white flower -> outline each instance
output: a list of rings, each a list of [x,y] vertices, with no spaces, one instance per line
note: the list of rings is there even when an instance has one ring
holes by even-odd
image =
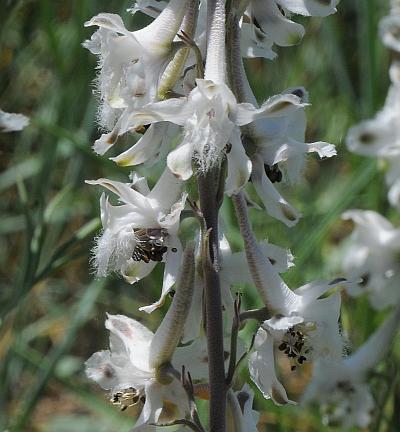
[[[171,375],[161,372],[166,365],[159,360],[169,362],[165,355],[164,351],[173,352],[172,358],[170,362],[175,371],[181,372],[183,365],[190,374],[193,380],[197,382],[208,379],[208,365],[206,337],[199,338],[191,344],[183,347],[175,348],[180,331],[175,326],[181,327],[183,320],[181,316],[173,316],[175,312],[179,312],[182,305],[177,307],[171,316],[166,316],[155,334],[137,321],[121,315],[108,315],[105,325],[110,332],[110,350],[97,352],[91,356],[85,364],[87,377],[95,381],[104,389],[110,391],[113,402],[124,407],[144,402],[143,410],[135,426],[135,430],[150,423],[164,422],[184,418],[189,412],[187,396],[179,380]],[[243,355],[244,347],[239,344],[238,355]],[[226,358],[226,366],[229,361],[230,352],[225,350]],[[173,308],[177,293],[169,310]],[[229,346],[229,339],[224,342]],[[184,304],[188,299],[183,299]],[[183,312],[188,312],[186,307]],[[186,288],[190,290],[189,284]]]
[[[197,79],[197,85],[187,98],[177,98],[148,104],[139,110],[129,118],[124,126],[124,130],[134,129],[141,125],[168,121],[184,127],[184,137],[179,146],[168,155],[167,162],[169,168],[175,175],[183,180],[187,180],[193,174],[192,163],[193,158],[198,169],[204,172],[217,163],[226,153],[228,161],[228,175],[226,183],[226,191],[230,194],[240,189],[248,180],[251,169],[251,164],[241,143],[239,127],[247,124],[261,117],[280,117],[302,105],[298,97],[292,94],[285,94],[272,97],[268,100],[258,109],[247,103],[238,103],[231,91],[223,82],[217,84],[210,80],[203,80]]]
[[[0,132],[8,132],[19,131],[25,128],[29,123],[29,118],[21,114],[11,113],[7,113],[0,109]]]
[[[256,121],[250,125],[248,132],[250,140],[249,146],[254,147],[252,161],[253,166],[252,177],[252,182],[268,213],[288,226],[293,226],[298,222],[300,215],[280,194],[273,183],[279,183],[283,178],[282,170],[292,184],[298,181],[305,164],[305,154],[313,152],[317,152],[320,158],[336,156],[336,149],[332,144],[321,142],[305,143],[306,117],[304,108],[300,108],[278,118],[264,118]],[[285,90],[281,95],[292,94],[298,96],[303,104],[307,103],[308,94],[303,87],[296,87]]]
[[[352,210],[344,213],[342,217],[346,219],[350,219],[355,223],[355,227],[348,241],[348,246],[342,259],[342,267],[351,283],[347,285],[347,290],[350,295],[356,296],[366,293],[372,306],[378,310],[397,303],[400,299],[400,264],[399,260],[400,250],[400,229],[395,229],[389,221],[375,211]]]
[[[157,371],[152,364],[154,360],[151,356],[154,334],[139,322],[121,315],[108,315],[105,325],[110,332],[110,350],[97,352],[90,357],[85,364],[87,377],[98,383],[102,388],[111,392],[113,402],[128,406],[145,401],[141,414],[136,423],[135,429],[150,423],[156,423],[160,420],[166,421],[166,415],[172,415],[173,419],[185,417],[189,410],[187,396],[179,380],[170,378],[169,383],[160,383],[157,379]]]
[[[399,36],[400,28],[400,13],[391,13],[390,15],[385,17],[380,20],[379,25],[379,33],[382,40],[384,44],[389,48],[397,52],[400,52],[400,40]]]
[[[289,46],[299,43],[303,37],[305,32],[303,26],[294,22],[289,19],[291,13],[307,16],[326,16],[336,12],[337,0],[324,1],[314,0],[251,0],[245,14],[250,20],[251,24],[244,25],[246,38],[245,46],[248,46],[249,34],[253,31],[253,37],[251,37],[254,48],[246,47],[245,53],[250,57],[260,56],[268,58],[274,58],[275,54],[271,50],[272,43],[282,46]],[[245,28],[252,26],[253,30]]]
[[[243,57],[248,58],[254,58],[261,57],[272,60],[278,55],[272,50],[273,42],[259,27],[252,23],[245,22],[242,20],[240,25],[241,29],[240,38],[241,53]]]
[[[400,155],[400,128],[398,124],[400,116],[400,87],[399,82],[393,81],[388,93],[383,109],[377,113],[373,119],[364,121],[349,129],[348,135],[346,141],[348,147],[350,151],[366,156],[389,158]],[[392,80],[398,79],[396,72],[399,66],[396,63],[392,65],[391,72]]]
[[[389,202],[395,207],[400,208],[400,171],[399,167],[400,153],[400,128],[399,124],[400,118],[400,62],[393,62],[390,68],[389,74],[392,82],[383,109],[377,113],[373,119],[363,121],[357,125],[349,129],[346,141],[349,150],[355,153],[371,157],[378,157],[384,160],[387,166],[386,183],[390,186],[389,195]]]
[[[312,379],[304,394],[302,402],[307,403],[314,401],[321,405],[324,423],[334,426],[339,426],[344,429],[355,426],[366,428],[371,421],[375,404],[367,382],[369,372],[381,361],[388,349],[397,331],[400,319],[400,309],[398,305],[395,311],[357,351],[348,357],[338,362],[326,361],[318,362],[314,369]]]
[[[323,281],[314,282],[303,286],[294,291],[290,290],[276,274],[274,280],[270,280],[270,291],[274,315],[262,324],[256,334],[254,346],[255,350],[249,357],[249,369],[251,378],[266,398],[272,398],[277,405],[292,403],[288,398],[284,387],[277,377],[275,362],[275,355],[278,351],[290,361],[292,371],[299,367],[304,363],[321,358],[340,358],[342,351],[342,342],[339,333],[338,322],[340,311],[340,294],[336,293],[324,298],[319,298],[343,280],[329,282]],[[279,287],[275,286],[276,282],[280,283]]]
[[[104,135],[94,143],[94,149],[98,154],[103,154],[110,149],[121,133],[121,124],[131,112],[150,101],[155,100],[159,78],[171,56],[172,43],[182,21],[186,8],[187,0],[171,0],[155,20],[146,27],[134,32],[129,32],[125,27],[121,17],[115,14],[102,13],[92,18],[85,26],[97,25],[100,29],[93,34],[92,38],[83,45],[99,57],[98,91],[100,95],[101,103],[99,118],[100,123],[103,127],[111,132]]]
[[[232,426],[232,430],[239,432],[258,432],[257,425],[260,415],[257,411],[253,410],[253,405],[254,393],[247,383],[245,383],[241,390],[234,393],[230,390],[228,393],[228,412],[227,410],[228,418],[228,431],[231,424]]]
[[[180,214],[185,205],[186,195],[181,193],[181,183],[166,169],[153,189],[149,191],[146,181],[142,178],[135,177],[131,185],[105,179],[86,182],[95,185],[101,185],[118,196],[121,205],[112,206],[103,193],[100,201],[101,205],[101,217],[103,228],[103,233],[97,240],[97,244],[94,250],[94,262],[99,276],[105,276],[111,271],[117,271],[131,284],[135,283],[150,273],[158,262],[164,261],[165,265],[163,285],[160,299],[152,305],[140,308],[148,313],[163,304],[165,297],[175,283],[181,261],[182,248],[177,234],[179,226]]]

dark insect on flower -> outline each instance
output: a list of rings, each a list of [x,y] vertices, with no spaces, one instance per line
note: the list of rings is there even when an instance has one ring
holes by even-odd
[[[168,234],[165,230],[156,228],[152,228],[150,229],[140,229],[134,230],[136,241],[136,245],[132,256],[133,260],[138,261],[143,261],[146,263],[153,261],[161,262],[164,254],[168,249],[165,244],[165,240]]]
[[[282,181],[282,173],[279,168],[277,164],[270,166],[266,164],[265,163],[264,168],[265,172],[270,181],[273,183]]]

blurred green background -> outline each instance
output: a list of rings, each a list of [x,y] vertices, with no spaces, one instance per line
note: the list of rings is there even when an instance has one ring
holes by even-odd
[[[121,13],[128,28],[134,29],[148,21],[140,14],[132,18],[126,11],[133,1],[99,0],[64,1],[54,0],[1,0],[0,107],[7,112],[21,112],[31,117],[31,125],[21,133],[0,134],[1,193],[0,254],[1,272],[0,307],[0,431],[80,432],[127,431],[133,425],[134,409],[121,413],[109,403],[103,391],[84,377],[83,363],[92,353],[108,346],[108,336],[104,328],[105,312],[125,314],[137,318],[155,330],[163,311],[149,315],[138,312],[139,305],[148,304],[158,297],[161,266],[151,275],[133,288],[117,277],[97,281],[91,273],[89,261],[93,238],[99,230],[98,207],[99,190],[84,184],[84,180],[102,177],[124,180],[129,172],[94,154],[90,146],[99,135],[95,121],[97,102],[93,94],[96,59],[80,45],[94,30],[82,27],[85,21],[101,11]],[[377,23],[388,11],[388,2],[380,0],[341,1],[338,14],[325,19],[294,19],[306,26],[306,35],[301,45],[277,50],[279,56],[275,61],[253,60],[245,62],[259,101],[290,86],[303,85],[309,90],[312,104],[308,109],[308,140],[326,140],[337,145],[338,157],[321,162],[310,156],[303,183],[283,192],[303,212],[303,220],[291,231],[262,212],[250,210],[257,234],[293,251],[297,264],[284,277],[293,288],[312,279],[338,276],[338,243],[352,228],[340,220],[340,213],[347,208],[375,209],[400,225],[399,215],[387,205],[383,173],[375,160],[368,160],[348,153],[343,142],[347,129],[361,119],[370,117],[383,103],[388,85],[387,71],[390,58],[377,36]],[[383,381],[371,381],[378,402],[376,419],[368,431],[400,431],[400,387],[397,349],[380,367],[387,379]],[[256,405],[262,412],[259,431],[329,431],[321,423],[317,409],[279,408],[257,396]],[[374,313],[364,299],[353,300],[343,297],[342,325],[351,342],[357,347],[382,320],[383,315]],[[241,244],[230,202],[225,202],[223,213],[234,249],[238,250]],[[245,291],[245,304],[252,307],[258,302],[252,289]],[[301,378],[292,380],[291,391],[295,395],[303,384]],[[139,171],[154,180],[159,170]]]

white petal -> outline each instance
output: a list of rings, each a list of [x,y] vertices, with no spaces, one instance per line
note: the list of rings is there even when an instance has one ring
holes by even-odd
[[[127,355],[116,355],[107,351],[101,351],[92,355],[85,363],[85,370],[87,377],[97,382],[103,389],[117,391],[133,387],[139,391],[142,390],[147,380],[153,376],[149,371],[139,369],[131,363]]]
[[[399,36],[400,28],[400,15],[390,15],[381,19],[379,26],[379,30],[380,36],[384,44],[395,51],[400,52],[400,40]]]
[[[267,320],[262,323],[261,327],[274,337],[274,338],[279,339],[284,336],[287,331],[294,326],[303,322],[304,318],[295,314],[287,316],[282,315],[278,314]]]
[[[185,203],[188,195],[185,191],[181,196],[180,200],[171,206],[169,213],[158,218],[158,225],[162,228],[166,228],[171,236],[176,235],[179,229],[181,211],[185,208]]]
[[[120,182],[111,180],[104,178],[96,180],[90,180],[84,181],[88,184],[93,185],[99,185],[109,190],[117,195],[122,201],[135,207],[139,207],[144,208],[149,207],[147,199],[142,195],[138,192],[133,189],[127,184]]]
[[[398,331],[400,323],[400,306],[398,303],[393,312],[356,352],[344,360],[345,365],[350,368],[353,373],[357,373],[364,374],[373,369],[384,357]]]
[[[193,172],[192,168],[193,144],[189,142],[184,142],[171,152],[169,154],[167,158],[167,164],[169,169],[180,179],[184,181],[188,180],[192,176]]]
[[[396,118],[385,112],[381,111],[373,120],[369,120],[362,122],[355,126],[349,129],[348,134],[346,139],[346,143],[350,151],[361,155],[374,157],[379,156],[387,157],[391,155],[395,155],[399,153],[399,149],[397,145],[397,136],[396,132],[397,128],[397,118]]]
[[[393,61],[389,69],[389,75],[392,83],[396,85],[399,85],[400,83],[400,62],[398,61]]]
[[[177,202],[182,195],[182,191],[183,185],[182,181],[176,178],[167,167],[165,169],[157,182],[151,191],[147,196],[148,199],[152,201],[153,208],[159,208],[166,213],[170,210],[173,205]]]
[[[241,53],[243,57],[248,58],[254,58],[261,57],[272,60],[277,57],[276,53],[272,49],[273,41],[267,37],[268,36],[253,24],[243,22],[241,25],[241,39],[240,43],[241,47]]]
[[[132,285],[136,283],[151,273],[155,267],[157,263],[155,261],[151,261],[147,263],[143,261],[135,261],[131,258],[126,264],[126,265],[121,268],[121,273],[125,280]]]
[[[337,153],[335,146],[329,143],[323,142],[315,142],[307,144],[308,148],[308,152],[316,152],[321,159],[325,157],[331,157],[336,155]]]
[[[101,351],[93,354],[85,363],[85,372],[87,377],[97,382],[103,389],[110,390],[119,387],[119,381],[117,373],[112,363],[110,351]]]
[[[147,196],[150,192],[150,191],[146,177],[143,177],[135,171],[132,171],[129,177],[131,181],[131,188],[132,188],[141,194],[145,196]]]
[[[341,360],[343,353],[343,343],[342,338],[339,332],[339,327],[338,322],[340,314],[341,299],[339,291],[327,297],[316,301],[302,308],[301,313],[304,316],[305,320],[315,324],[315,330],[309,332],[310,344],[313,348],[312,355],[314,359],[322,357],[326,357]],[[314,325],[310,324],[311,328]]]
[[[242,126],[264,117],[279,117],[287,115],[300,108],[306,105],[301,102],[300,98],[292,94],[282,94],[273,96],[263,103],[260,108],[256,108],[252,105],[248,103],[241,103],[237,105],[237,111],[232,119],[237,125]]]
[[[375,234],[384,230],[394,230],[393,226],[388,220],[378,213],[374,211],[370,210],[348,210],[342,214],[342,219],[352,219],[357,226],[357,229],[363,229],[366,237],[372,234]]]
[[[261,328],[260,328],[257,333],[255,341],[255,350],[249,357],[249,370],[251,378],[260,390],[265,398],[271,398],[278,405],[284,405],[290,403],[295,403],[288,399],[286,391],[276,376],[275,367],[274,351],[273,338],[269,336],[267,332]]]
[[[166,121],[179,125],[184,125],[185,123],[192,113],[190,105],[187,102],[186,98],[174,98],[149,104],[137,110],[129,116],[123,128],[125,130],[134,129],[142,125]]]
[[[289,268],[294,266],[294,258],[290,250],[282,248],[273,244],[266,242],[268,241],[260,242],[260,248],[264,254],[269,260],[274,268],[280,273],[284,272]]]
[[[300,215],[278,192],[265,173],[263,168],[263,164],[259,157],[257,159],[253,159],[253,163],[252,182],[268,213],[273,217],[281,221],[290,227],[295,225],[298,222]]]
[[[133,431],[139,431],[138,427],[153,423],[156,423],[160,417],[163,406],[162,387],[164,387],[154,379],[147,382],[145,388],[145,403],[142,410],[141,414],[136,423]]]
[[[163,282],[162,288],[161,295],[158,301],[150,305],[141,307],[140,306],[139,310],[149,313],[160,307],[164,304],[166,297],[171,290],[177,279],[179,274],[179,270],[181,265],[182,255],[182,245],[177,237],[171,237],[170,242],[168,246],[168,250],[165,255],[165,264]],[[176,250],[174,253],[172,249]]]
[[[141,370],[150,372],[149,367],[149,348],[154,334],[143,325],[137,321],[122,315],[108,315],[105,325],[107,329],[123,343],[128,354],[131,364]]]
[[[243,414],[243,422],[244,424],[243,429],[240,429],[241,432],[258,432],[257,425],[259,421],[260,415],[258,412],[252,409],[254,397],[254,393],[247,383],[245,383],[241,390],[235,393],[238,399],[245,400],[244,407],[242,408]]]
[[[208,379],[208,365],[207,342],[206,338],[203,335],[194,340],[191,344],[183,347],[178,347],[175,352],[172,361],[172,363],[177,370],[181,370],[184,365],[186,370],[190,373],[194,380],[202,380]]]
[[[183,347],[178,347],[175,352],[173,358],[172,363],[176,370],[181,370],[182,366],[185,366],[186,371],[190,372],[191,375],[194,380],[208,380],[208,365],[207,342],[206,336],[202,335],[192,343]],[[229,360],[229,355],[230,339],[228,338],[224,338],[225,366],[228,366]],[[240,339],[238,340],[237,359],[245,352],[244,346]]]
[[[296,289],[294,292],[298,295],[302,297],[302,302],[304,305],[312,302],[316,300],[328,291],[334,288],[338,285],[348,284],[346,279],[342,278],[338,278],[338,279],[331,281],[322,280],[318,281],[314,281],[310,283],[304,285]]]
[[[252,168],[252,164],[246,154],[240,138],[239,132],[236,128],[233,133],[230,140],[231,147],[230,151],[227,155],[228,169],[228,173],[225,184],[225,191],[228,196],[239,192],[248,182]]]
[[[160,14],[167,4],[165,1],[145,0],[137,0],[132,8],[128,8],[127,11],[133,15],[139,11],[153,18],[155,18]]]
[[[294,13],[299,14],[306,16],[319,16],[323,17],[332,14],[336,12],[336,6],[339,0],[280,0],[276,0],[280,5]]]
[[[29,118],[21,114],[9,113],[5,112],[0,109],[0,132],[8,132],[19,131],[28,126],[29,122]]]
[[[100,13],[92,18],[92,19],[84,23],[85,27],[92,26],[97,26],[102,27],[120,34],[129,35],[131,36],[131,33],[126,29],[121,17],[117,14],[105,13]]]
[[[109,158],[121,166],[132,166],[141,164],[153,159],[160,150],[161,145],[163,142],[164,135],[169,124],[161,122],[150,126],[141,138],[130,148],[116,157]]]
[[[305,32],[303,26],[293,22],[286,18],[279,9],[277,5],[274,1],[270,1],[266,2],[262,0],[255,0],[252,2],[253,6],[253,13],[259,25],[267,36],[273,40],[277,45],[284,46],[288,46],[298,44],[303,37]]]
[[[400,179],[397,180],[397,181],[392,184],[389,190],[388,194],[388,198],[391,205],[397,208],[400,208]]]

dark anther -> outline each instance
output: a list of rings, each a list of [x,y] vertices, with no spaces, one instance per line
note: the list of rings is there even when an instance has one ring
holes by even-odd
[[[294,89],[291,93],[296,96],[298,96],[301,100],[304,96],[304,92],[303,89],[299,88],[295,88],[297,89]]]
[[[279,168],[277,164],[276,164],[271,167],[269,165],[265,164],[264,167],[265,173],[272,183],[278,182],[278,183],[282,181],[282,173]]]
[[[255,27],[256,27],[260,30],[262,31],[262,29],[260,25],[254,16],[252,16],[252,20]]]
[[[150,125],[149,124],[147,125],[142,125],[136,128],[135,131],[136,133],[143,134],[146,132]]]
[[[361,276],[361,282],[359,282],[359,285],[362,286],[366,286],[368,284],[370,277],[371,276],[367,273],[366,273]]]
[[[376,136],[372,133],[368,132],[363,132],[359,137],[360,141],[364,144],[368,144],[367,145],[372,143],[376,140]]]

